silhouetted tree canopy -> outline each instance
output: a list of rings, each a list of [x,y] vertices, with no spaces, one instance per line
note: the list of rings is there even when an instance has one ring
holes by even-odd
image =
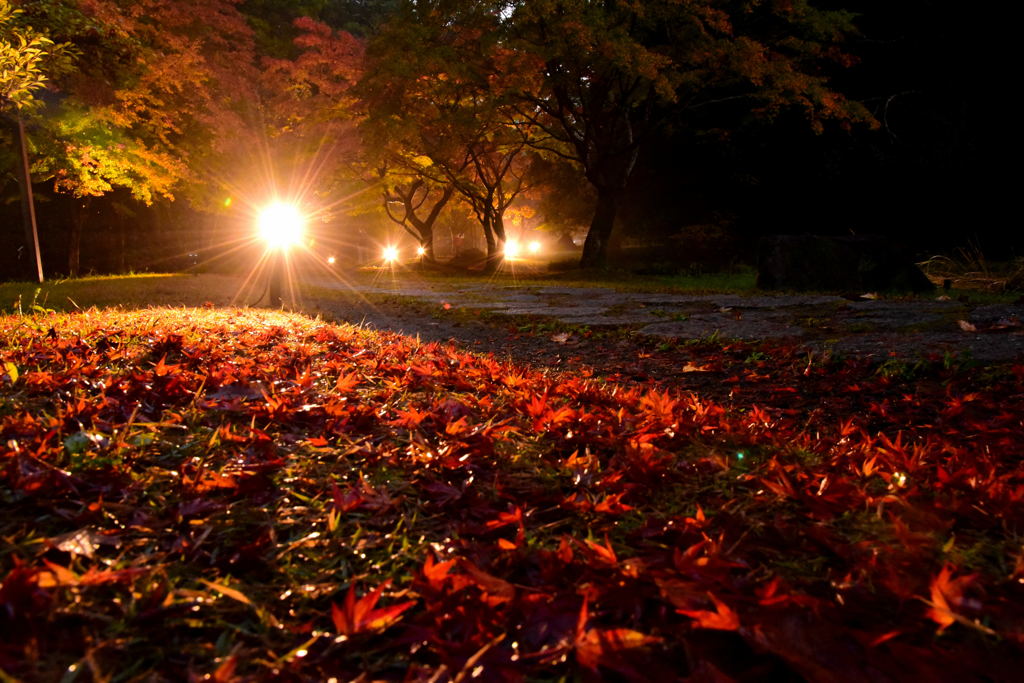
[[[506,211],[528,197],[554,231],[575,231],[587,212],[584,266],[605,264],[613,238],[657,242],[715,225],[739,253],[761,234],[784,232],[885,233],[914,241],[922,252],[972,243],[1005,256],[1017,253],[1018,239],[999,224],[1009,182],[993,163],[1004,128],[992,111],[986,17],[923,0],[902,3],[722,0],[632,2],[423,0],[8,0],[0,4],[0,95],[6,112],[23,103],[42,215],[44,249],[68,259],[68,272],[78,271],[77,243],[95,221],[124,225],[128,232],[160,234],[185,207],[225,219],[227,203],[258,178],[262,188],[288,186],[301,177],[314,201],[335,213],[375,211],[396,220],[429,249],[434,222],[455,211],[474,215],[493,262],[500,256]],[[5,127],[0,162],[13,169],[13,139]],[[16,196],[12,173],[3,174],[3,196]],[[0,265],[10,277],[19,267],[7,258]],[[8,200],[2,211],[13,216],[18,207]]]

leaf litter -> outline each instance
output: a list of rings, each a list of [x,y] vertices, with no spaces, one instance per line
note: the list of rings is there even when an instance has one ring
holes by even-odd
[[[779,347],[767,355],[719,344],[698,348],[687,377],[734,387],[725,403],[686,388],[609,381],[575,373],[543,373],[459,348],[276,312],[228,309],[152,309],[0,317],[0,501],[0,671],[22,680],[92,679],[345,680],[362,676],[380,680],[671,679],[769,677],[848,680],[878,677],[1009,679],[1024,663],[1024,428],[1024,366],[1007,364],[978,377],[948,363],[881,367]]]

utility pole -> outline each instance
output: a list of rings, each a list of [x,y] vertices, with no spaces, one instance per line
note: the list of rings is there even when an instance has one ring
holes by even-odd
[[[26,244],[34,255],[38,281],[40,284],[44,281],[34,201],[31,180],[27,139],[23,121],[21,117],[16,115],[17,134],[20,153],[19,176],[22,191],[21,195],[22,207]]]

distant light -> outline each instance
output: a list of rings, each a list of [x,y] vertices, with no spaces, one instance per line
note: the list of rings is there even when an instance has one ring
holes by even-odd
[[[416,252],[418,256],[424,256],[426,253],[426,248],[421,245],[417,247]]]
[[[397,247],[389,245],[383,248],[382,253],[383,260],[386,262],[393,262],[399,259],[399,251]]]
[[[284,249],[297,244],[301,241],[304,228],[305,220],[302,214],[295,205],[278,202],[268,206],[261,211],[258,223],[261,236],[271,247]]]
[[[521,251],[520,243],[514,239],[509,239],[505,242],[504,249],[504,254],[505,258],[510,258],[510,259],[518,257]]]
[[[538,240],[533,240],[528,244],[528,249],[531,254],[537,254],[541,249],[541,244]]]
[[[224,207],[227,208],[231,206],[233,201],[231,197],[229,196],[224,199],[223,204]]]
[[[336,261],[336,257],[332,255],[327,258],[327,263],[330,265],[334,265]]]

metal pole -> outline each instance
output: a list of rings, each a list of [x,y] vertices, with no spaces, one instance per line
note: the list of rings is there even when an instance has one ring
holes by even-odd
[[[17,116],[18,140],[21,158],[20,171],[20,177],[22,188],[23,215],[27,245],[34,252],[38,282],[42,283],[44,279],[33,194],[28,156],[27,141],[23,120]]]

